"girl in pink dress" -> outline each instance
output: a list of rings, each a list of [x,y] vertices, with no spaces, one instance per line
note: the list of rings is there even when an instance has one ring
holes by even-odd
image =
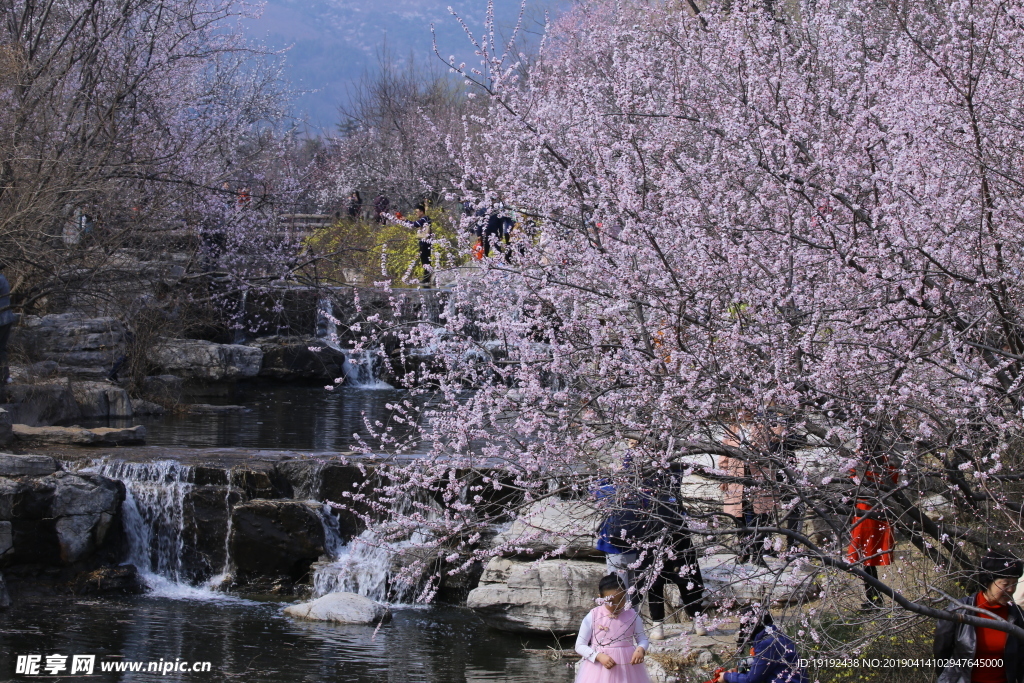
[[[575,649],[583,658],[575,683],[652,683],[643,663],[649,645],[640,616],[632,609],[628,609],[629,602],[624,584],[618,574],[612,574],[602,578],[599,585],[599,593],[603,604],[595,608],[584,618],[578,633]]]

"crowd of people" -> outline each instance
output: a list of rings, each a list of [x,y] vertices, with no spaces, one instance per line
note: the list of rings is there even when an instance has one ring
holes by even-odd
[[[396,224],[405,226],[414,232],[418,240],[419,261],[422,268],[421,284],[426,287],[433,286],[433,262],[434,246],[437,235],[434,221],[428,214],[429,203],[425,200],[418,202],[414,208],[412,217],[408,217],[399,211],[392,211],[390,198],[383,192],[377,194],[369,205],[364,204],[362,194],[355,189],[348,196],[343,213],[349,220],[364,220],[380,225]],[[508,263],[513,260],[513,243],[516,232],[527,232],[524,221],[516,219],[516,213],[500,202],[493,207],[475,206],[469,201],[463,201],[461,208],[471,239],[473,257],[477,260],[501,254]],[[343,215],[341,210],[335,216]]]
[[[706,635],[701,612],[715,603],[715,597],[707,594],[690,531],[694,526],[679,493],[682,484],[674,475],[662,474],[644,479],[626,494],[605,480],[594,492],[598,506],[606,511],[597,533],[596,548],[605,554],[608,573],[598,587],[598,606],[586,617],[577,635],[576,650],[584,659],[577,683],[631,683],[649,680],[642,663],[653,641],[663,640],[666,615],[665,586],[675,584],[680,592],[680,609],[693,621],[692,634]],[[771,570],[765,559],[783,546],[768,536],[789,530],[787,550],[794,545],[803,521],[798,500],[786,500],[779,487],[766,484],[780,481],[780,475],[756,464],[767,459],[746,458],[723,455],[716,462],[723,479],[723,514],[736,524],[736,562],[756,564]],[[1017,663],[1021,644],[1005,631],[939,618],[936,626],[933,648],[938,683],[1024,683],[1024,664]],[[878,580],[878,567],[892,564],[896,542],[890,523],[868,491],[896,483],[896,470],[884,457],[868,457],[850,476],[868,484],[855,499],[845,560],[863,573],[865,598],[861,611],[873,612],[882,609],[885,596]],[[800,666],[797,645],[772,618],[767,605],[754,603],[741,609],[737,641],[742,662],[736,669],[717,671],[711,683],[806,683],[808,673]],[[1024,570],[1024,562],[1008,554],[991,549],[982,559],[974,580],[978,590],[945,607],[949,613],[1003,620],[1024,628],[1024,612],[1012,600]],[[722,444],[737,449],[753,449],[792,459],[794,444],[785,421],[742,413],[728,430]],[[650,617],[649,630],[637,614],[645,596]]]

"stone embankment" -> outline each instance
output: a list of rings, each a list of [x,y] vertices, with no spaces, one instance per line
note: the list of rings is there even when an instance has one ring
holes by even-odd
[[[0,605],[10,604],[9,585],[47,583],[72,589],[78,580],[93,593],[109,590],[135,592],[141,585],[124,574],[117,579],[93,576],[93,581],[83,577],[104,567],[118,563],[124,554],[125,542],[121,514],[126,490],[121,483],[96,474],[65,472],[54,458],[42,455],[13,455],[0,453],[0,572]]]

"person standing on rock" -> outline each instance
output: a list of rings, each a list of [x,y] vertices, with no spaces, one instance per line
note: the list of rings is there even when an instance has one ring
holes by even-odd
[[[891,527],[885,515],[886,511],[875,496],[858,496],[855,509],[871,514],[862,516],[853,516],[850,543],[847,552],[847,562],[861,565],[866,573],[878,580],[878,567],[891,565],[895,541]],[[866,492],[877,493],[883,486],[897,484],[896,470],[883,455],[868,456],[865,462],[861,485]],[[871,609],[882,605],[882,595],[875,586],[864,580],[867,601],[862,604],[862,608]],[[858,472],[855,468],[850,474],[855,478]]]
[[[648,481],[651,496],[649,517],[644,529],[644,541],[653,544],[656,550],[647,553],[639,571],[643,571],[654,566],[660,561],[661,569],[654,579],[647,595],[652,624],[650,640],[664,640],[663,624],[666,614],[664,590],[670,581],[678,587],[684,611],[693,622],[693,633],[699,636],[706,635],[706,630],[698,619],[704,592],[704,586],[696,552],[687,526],[689,519],[687,512],[676,494],[679,490],[679,482],[670,476]]]
[[[580,626],[574,649],[583,657],[575,683],[652,683],[643,662],[650,646],[640,616],[630,607],[625,584],[617,574],[609,574],[601,579],[598,588],[600,605],[589,612]]]
[[[14,312],[11,302],[11,287],[5,275],[0,270],[0,399],[5,399],[6,393],[6,384],[10,382],[10,376],[8,358],[8,344],[12,328],[17,320],[17,316]]]
[[[635,585],[635,570],[629,566],[637,562],[638,554],[633,544],[643,534],[644,522],[639,506],[639,501],[621,491],[617,491],[615,485],[607,484],[596,490],[596,497],[600,505],[608,511],[603,519],[597,533],[596,549],[604,553],[609,571],[619,575],[627,591]],[[641,596],[635,592],[632,597],[633,604],[638,604]]]
[[[754,422],[753,414],[744,410],[739,413],[737,423],[730,427],[727,436],[721,443],[726,446],[747,451],[753,457],[749,460],[723,455],[719,456],[718,465],[734,481],[727,481],[720,484],[724,494],[723,512],[732,517],[738,529],[739,564],[751,561],[755,564],[766,566],[764,559],[766,535],[761,529],[771,526],[771,517],[780,502],[770,489],[776,477],[767,461],[771,443],[778,433]],[[741,483],[745,479],[758,481],[758,485],[752,486]]]

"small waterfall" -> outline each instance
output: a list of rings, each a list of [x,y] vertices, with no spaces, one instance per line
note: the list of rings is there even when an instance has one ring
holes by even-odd
[[[128,542],[128,556],[126,562],[135,565],[150,590],[150,595],[180,599],[221,600],[236,601],[240,600],[214,591],[208,586],[193,586],[188,583],[184,564],[185,548],[185,500],[194,487],[192,467],[173,461],[138,463],[119,461],[104,461],[88,468],[102,475],[123,482],[127,495],[122,506],[123,522]],[[231,490],[229,485],[226,505],[230,503]],[[221,575],[226,575],[228,569],[226,565]]]
[[[339,523],[326,504],[320,511],[324,526],[329,561],[315,564],[313,575],[313,597],[317,598],[333,592],[349,592],[358,594],[386,604],[406,604],[413,599],[418,586],[398,578],[403,554],[414,551],[418,545],[428,540],[429,534],[422,531],[413,532],[408,540],[394,543],[381,542],[370,530],[363,531],[360,535],[346,543],[340,532]]]
[[[225,498],[225,507],[228,511],[224,546],[224,565],[220,573],[210,578],[205,584],[212,589],[217,589],[229,584],[231,577],[231,569],[230,540],[233,520],[231,499],[233,491],[232,486],[232,480],[230,474],[227,478],[227,482]]]
[[[159,575],[173,582],[180,582],[183,578],[182,562],[184,547],[183,531],[185,497],[193,487],[191,467],[171,461],[148,463],[135,463],[117,461],[101,465],[100,474],[125,483],[126,497],[123,506],[124,524],[129,543],[129,561],[145,576]]]
[[[379,373],[383,360],[377,351],[370,349],[359,351],[341,349],[345,356],[345,360],[342,367],[345,379],[344,386],[363,389],[393,389],[393,386],[379,379]]]
[[[324,297],[319,300],[317,308],[316,337],[324,340],[328,347],[341,351],[337,330],[338,321],[333,314],[333,301],[328,297]]]

